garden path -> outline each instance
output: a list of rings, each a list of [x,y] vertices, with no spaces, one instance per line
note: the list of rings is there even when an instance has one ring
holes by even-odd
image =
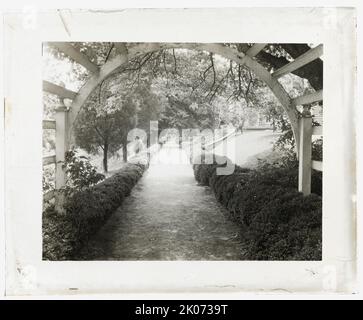
[[[241,260],[242,248],[238,225],[228,219],[226,210],[217,202],[210,188],[197,185],[193,175],[192,166],[185,161],[187,156],[181,149],[172,146],[163,148],[154,162],[133,190],[131,194],[111,217],[84,249],[82,253],[82,259],[93,260]]]

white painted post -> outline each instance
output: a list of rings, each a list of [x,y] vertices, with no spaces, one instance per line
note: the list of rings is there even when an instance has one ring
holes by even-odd
[[[66,182],[66,171],[62,168],[65,158],[65,154],[68,150],[69,146],[68,137],[68,111],[65,105],[63,104],[56,108],[55,121],[56,119],[56,161],[55,184],[55,189],[58,190],[64,186]],[[59,213],[64,213],[65,211],[63,207],[64,203],[64,194],[56,191],[55,198],[55,210]]]
[[[312,154],[312,118],[309,105],[305,105],[299,121],[299,133],[300,137],[299,146],[299,191],[308,196],[311,192],[311,188]]]
[[[65,159],[65,154],[67,151],[69,146],[68,143],[67,129],[68,123],[68,111],[66,106],[61,105],[56,108],[56,113],[55,117],[56,123],[56,174],[55,185],[56,189],[59,189],[65,185],[66,179],[65,171],[62,167],[63,163]]]

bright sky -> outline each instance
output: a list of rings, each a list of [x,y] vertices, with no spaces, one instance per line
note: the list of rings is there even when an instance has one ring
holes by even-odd
[[[73,62],[67,58],[62,59],[57,59],[49,50],[48,46],[44,45],[43,50],[43,79],[54,83],[60,85],[65,86],[66,88],[77,92],[84,83],[80,82],[76,75],[78,73],[87,73],[86,69],[82,66],[78,64]]]

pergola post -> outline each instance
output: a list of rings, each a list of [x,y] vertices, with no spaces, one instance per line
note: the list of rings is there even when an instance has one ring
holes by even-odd
[[[312,154],[312,118],[309,105],[303,105],[303,111],[299,120],[299,133],[300,137],[299,152],[299,191],[308,196],[311,192],[311,188]]]
[[[65,160],[65,155],[68,150],[69,146],[68,139],[68,111],[67,107],[63,104],[62,104],[56,108],[55,120],[56,122],[56,139],[56,161],[55,184],[55,189],[58,190],[65,186],[66,180],[66,173],[64,168],[62,168],[63,164]],[[55,202],[57,212],[63,212],[64,197],[61,193],[57,192]]]

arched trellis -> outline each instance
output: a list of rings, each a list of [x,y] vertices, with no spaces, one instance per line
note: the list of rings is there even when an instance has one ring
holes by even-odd
[[[279,78],[300,68],[323,55],[323,46],[319,45],[272,73],[271,73],[253,58],[268,44],[254,44],[246,53],[240,52],[233,48],[222,44],[182,43],[143,43],[127,46],[123,43],[115,43],[117,55],[100,67],[95,65],[84,55],[71,45],[67,43],[54,42],[49,44],[57,48],[91,72],[91,76],[84,85],[77,93],[43,80],[43,90],[50,93],[55,94],[64,99],[72,99],[72,104],[68,113],[64,107],[57,108],[55,127],[57,132],[56,137],[56,156],[44,158],[44,164],[63,161],[65,151],[67,151],[72,137],[72,126],[86,100],[102,81],[133,59],[143,54],[168,49],[184,49],[204,51],[219,55],[247,67],[261,80],[269,87],[283,107],[290,121],[295,139],[299,158],[299,190],[306,194],[310,194],[311,174],[312,167],[322,171],[322,164],[311,162],[311,137],[313,133],[311,116],[308,108],[304,108],[304,112],[300,114],[296,111],[296,105],[308,106],[312,103],[322,101],[322,91],[292,99],[278,81]],[[64,185],[64,171],[57,164],[56,177],[56,189]]]

